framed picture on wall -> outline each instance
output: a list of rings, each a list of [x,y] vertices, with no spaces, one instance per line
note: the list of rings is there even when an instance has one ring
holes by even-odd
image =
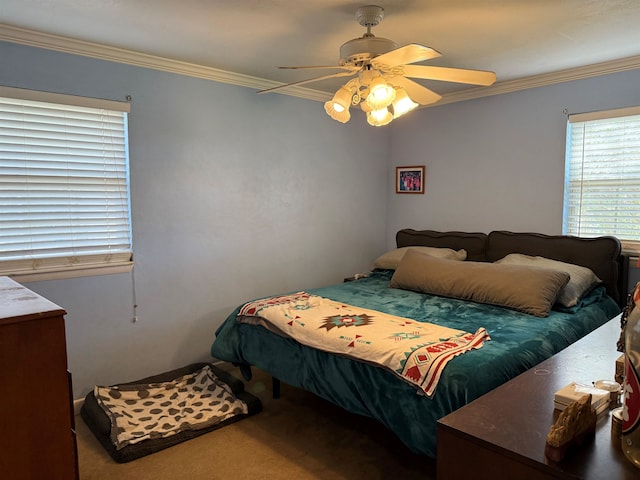
[[[419,194],[424,194],[424,182],[425,166],[402,166],[400,167],[396,167],[396,193]]]

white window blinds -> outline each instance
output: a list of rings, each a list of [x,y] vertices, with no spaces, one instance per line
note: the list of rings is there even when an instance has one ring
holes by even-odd
[[[4,96],[5,90],[0,90],[0,274],[10,275],[40,271],[53,271],[83,269],[130,262],[132,254],[128,179],[127,104],[123,102],[121,110],[103,108],[96,99],[97,107],[90,106],[92,99],[80,99],[72,105]],[[33,91],[33,95],[14,95],[38,98],[42,93]],[[122,102],[106,102],[110,108]],[[70,99],[65,96],[61,96],[64,102]]]
[[[564,202],[563,231],[567,234],[590,237],[602,235],[614,235],[622,241],[625,249],[638,251],[640,244],[640,107],[593,113],[570,115],[568,120]]]

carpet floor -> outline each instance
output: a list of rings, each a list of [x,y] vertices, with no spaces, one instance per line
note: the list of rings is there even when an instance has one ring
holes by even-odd
[[[263,411],[253,416],[175,446],[128,463],[120,464],[112,460],[93,435],[80,417],[76,417],[76,424],[80,480],[122,479],[257,480],[265,479],[274,480],[347,480],[400,478],[404,480],[423,479],[435,479],[435,462],[425,457],[413,454],[388,430],[373,420],[351,414],[305,391],[282,384],[281,399],[272,399],[271,378],[263,372],[254,368],[254,378],[245,384],[247,391],[259,397],[263,404]],[[240,374],[231,366],[226,367],[240,379]]]

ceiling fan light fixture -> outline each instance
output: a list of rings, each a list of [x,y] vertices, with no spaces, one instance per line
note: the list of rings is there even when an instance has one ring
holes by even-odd
[[[396,94],[394,101],[392,102],[393,110],[393,117],[394,119],[399,117],[418,107],[418,103],[415,102],[411,99],[403,88],[395,88]]]
[[[389,124],[394,118],[392,113],[386,108],[381,109],[373,110],[367,113],[367,121],[370,125],[375,126],[383,126]]]
[[[333,107],[336,111],[341,112],[349,109],[352,101],[352,91],[344,84],[335,94],[332,100]]]
[[[328,115],[333,119],[342,123],[347,123],[350,119],[350,113],[348,109],[343,109],[339,111],[335,108],[339,104],[336,104],[332,101],[327,101],[324,105],[325,110]]]
[[[367,96],[366,101],[369,107],[373,110],[377,110],[388,107],[396,97],[396,90],[390,85],[379,75],[372,80],[369,86],[369,93]]]
[[[368,88],[371,82],[375,77],[380,76],[380,74],[377,70],[370,68],[364,68],[359,72],[358,76],[359,84],[364,87]]]
[[[332,100],[325,102],[324,107],[327,114],[333,119],[342,123],[348,122],[350,118],[350,114],[349,110],[352,100],[352,91],[347,86],[348,84],[341,87],[335,94]]]

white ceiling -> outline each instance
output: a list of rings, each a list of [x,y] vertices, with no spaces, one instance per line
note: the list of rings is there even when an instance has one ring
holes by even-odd
[[[334,65],[338,63],[340,46],[348,40],[362,36],[365,30],[355,19],[356,8],[367,3],[331,0],[0,0],[0,39],[20,42],[33,31],[51,34],[43,41],[55,47],[60,37],[98,44],[268,80],[265,86],[301,80],[330,72],[278,70],[276,66],[313,65]],[[423,64],[495,71],[498,84],[624,58],[628,68],[640,68],[640,0],[381,0],[375,4],[385,7],[385,16],[381,24],[373,29],[374,36],[392,39],[399,45],[418,43],[437,49],[443,56]],[[469,87],[452,83],[421,81],[440,94],[452,93]],[[339,79],[308,84],[304,87],[327,92],[334,91],[343,82]]]

